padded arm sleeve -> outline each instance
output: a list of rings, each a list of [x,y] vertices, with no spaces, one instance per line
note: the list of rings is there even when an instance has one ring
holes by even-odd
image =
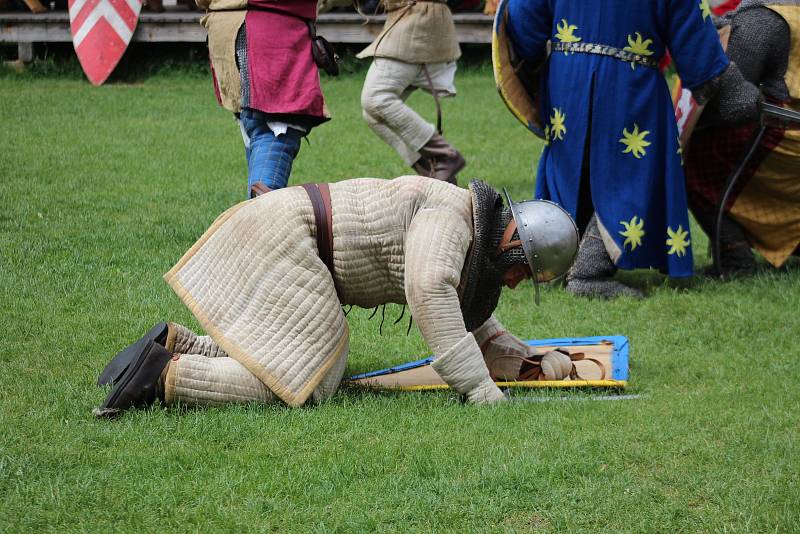
[[[434,354],[439,355],[447,351],[467,334],[461,310],[457,290],[460,280],[460,276],[471,240],[472,230],[461,217],[445,209],[421,209],[414,217],[406,234],[405,259],[405,290],[407,302],[424,339]]]
[[[468,401],[475,404],[493,404],[504,401],[505,397],[490,377],[482,356],[474,337],[471,333],[468,333],[447,352],[432,363],[433,369],[456,391],[466,396]]]

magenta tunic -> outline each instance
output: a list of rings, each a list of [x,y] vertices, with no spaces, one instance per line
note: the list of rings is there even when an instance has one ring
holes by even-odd
[[[312,56],[309,30],[304,19],[313,21],[316,17],[316,0],[250,0],[245,20],[249,77],[249,107],[267,113],[301,115],[317,118],[317,123],[328,119],[317,68]]]

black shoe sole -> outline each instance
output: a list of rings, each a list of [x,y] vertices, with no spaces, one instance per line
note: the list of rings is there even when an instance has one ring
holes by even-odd
[[[134,358],[141,354],[150,341],[154,341],[162,345],[165,343],[168,333],[168,326],[166,322],[161,322],[152,327],[144,336],[121,351],[108,363],[98,378],[97,385],[101,387],[118,382]]]

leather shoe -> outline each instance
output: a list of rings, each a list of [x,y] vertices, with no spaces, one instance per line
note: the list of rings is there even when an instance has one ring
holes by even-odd
[[[116,382],[101,406],[93,410],[93,414],[97,417],[113,417],[125,410],[136,407],[143,407],[152,405],[157,397],[163,402],[163,390],[160,386],[160,378],[163,371],[172,358],[172,354],[163,347],[154,341],[149,341],[141,352],[133,359],[120,379]]]
[[[438,133],[434,133],[430,140],[419,150],[421,157],[419,161],[413,165],[416,171],[417,165],[424,161],[430,169],[430,174],[423,175],[439,180],[445,181],[457,186],[457,173],[464,168],[466,161],[460,152]]]
[[[97,385],[101,387],[110,384],[116,383],[127,369],[131,361],[141,353],[150,341],[154,341],[164,346],[168,335],[168,324],[165,322],[160,322],[154,326],[141,338],[125,348],[116,355],[106,366],[98,378]]]

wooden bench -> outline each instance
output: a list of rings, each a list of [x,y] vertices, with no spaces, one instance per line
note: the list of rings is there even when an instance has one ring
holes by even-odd
[[[17,43],[19,60],[27,62],[33,60],[33,44],[39,42],[71,42],[68,12],[63,11],[39,13],[0,12],[0,43]],[[176,8],[162,13],[142,12],[132,40],[142,42],[164,42],[189,43],[206,42],[206,31],[198,24],[202,13]],[[337,13],[322,14],[318,20],[318,33],[333,43],[343,43],[362,44],[371,42],[380,31],[385,20],[385,15],[364,18],[356,13]],[[461,43],[480,43],[487,44],[491,42],[492,17],[477,13],[454,14],[458,38]]]

